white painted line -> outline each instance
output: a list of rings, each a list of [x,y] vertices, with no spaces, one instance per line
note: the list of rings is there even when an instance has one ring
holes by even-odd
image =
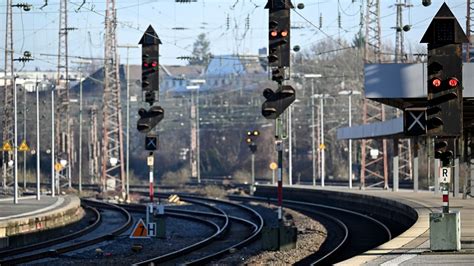
[[[13,215],[4,217],[0,217],[0,221],[5,220],[9,220],[9,219],[22,217],[39,213],[47,211],[55,208],[60,205],[64,202],[64,198],[62,197],[57,197],[57,199],[55,203],[47,207],[30,212]]]
[[[392,266],[399,265],[404,262],[413,258],[417,256],[417,254],[404,254],[402,255],[397,257],[393,259],[381,264],[381,266]]]
[[[28,199],[33,199],[37,197],[33,195],[31,196],[20,197],[19,200]],[[7,197],[9,198],[4,198],[0,199],[0,202],[9,201],[13,201],[13,197]]]

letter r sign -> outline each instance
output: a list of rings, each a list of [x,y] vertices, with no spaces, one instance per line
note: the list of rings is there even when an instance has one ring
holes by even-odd
[[[451,167],[443,167],[439,168],[439,183],[450,183],[451,177]]]

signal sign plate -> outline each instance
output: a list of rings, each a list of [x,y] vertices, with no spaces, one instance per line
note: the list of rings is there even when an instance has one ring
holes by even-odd
[[[451,167],[443,167],[439,168],[439,183],[450,183],[451,175]]]
[[[410,136],[414,136],[425,135],[427,132],[427,113],[426,108],[406,108],[404,111],[404,129],[405,135]]]
[[[148,233],[148,228],[142,219],[140,219],[136,224],[130,236],[130,238],[135,239],[145,238],[149,238]]]

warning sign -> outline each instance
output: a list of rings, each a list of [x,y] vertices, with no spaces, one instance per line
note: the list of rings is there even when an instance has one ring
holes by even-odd
[[[439,183],[450,183],[451,175],[451,168],[449,167],[442,167],[440,168],[439,177]]]
[[[142,219],[140,219],[135,226],[130,236],[130,238],[148,238],[148,228]],[[156,234],[156,231],[155,232]]]
[[[278,166],[277,163],[273,162],[271,164],[270,162],[269,168],[272,170],[276,170]]]
[[[21,151],[25,152],[30,150],[29,146],[27,145],[26,140],[23,140],[19,148],[19,151]]]
[[[5,142],[3,145],[2,149],[4,149],[2,150],[8,152],[12,151],[12,148],[9,142]]]
[[[54,167],[56,172],[58,172],[62,170],[62,165],[60,163],[56,163]]]

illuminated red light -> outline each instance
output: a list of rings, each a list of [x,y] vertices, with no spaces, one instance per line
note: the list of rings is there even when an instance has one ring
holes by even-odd
[[[271,37],[277,37],[278,33],[277,31],[271,31],[270,33]]]
[[[158,65],[159,64],[155,61],[153,62],[152,63],[152,67],[157,67]]]
[[[439,79],[433,79],[432,81],[432,85],[435,87],[440,87],[441,85],[441,80]]]
[[[287,37],[288,35],[288,31],[282,31],[281,34],[282,37]]]
[[[448,83],[450,87],[457,87],[458,85],[458,80],[456,78],[453,78],[449,79]]]
[[[149,64],[145,62],[146,63],[143,63],[144,68],[145,67],[149,67]]]

